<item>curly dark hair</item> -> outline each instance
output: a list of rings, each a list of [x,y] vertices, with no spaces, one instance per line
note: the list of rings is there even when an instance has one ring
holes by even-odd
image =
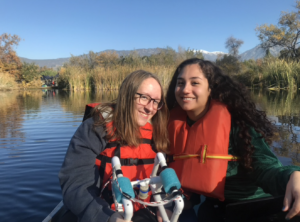
[[[239,127],[239,136],[241,139],[238,146],[233,146],[234,152],[241,158],[240,162],[242,166],[249,170],[252,170],[252,155],[254,151],[254,147],[251,143],[251,136],[249,133],[249,128],[252,127],[270,144],[274,131],[274,127],[270,121],[268,120],[264,111],[257,110],[255,105],[251,98],[249,93],[245,86],[235,81],[231,78],[223,73],[221,69],[212,63],[212,62],[196,58],[192,58],[184,61],[177,67],[168,88],[166,100],[167,105],[170,110],[176,106],[177,106],[175,95],[175,89],[178,76],[187,65],[198,64],[208,81],[211,91],[210,95],[212,99],[219,101],[226,105],[231,115],[232,121],[232,125]]]

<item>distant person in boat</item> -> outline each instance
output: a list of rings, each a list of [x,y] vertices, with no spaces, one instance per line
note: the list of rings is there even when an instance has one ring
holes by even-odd
[[[156,76],[143,70],[139,70],[128,75],[124,80],[121,85],[117,99],[111,103],[97,105],[93,111],[92,117],[85,120],[79,127],[75,133],[71,141],[64,160],[59,176],[65,206],[73,212],[81,222],[91,221],[100,222],[120,222],[124,221],[121,214],[111,209],[113,202],[110,185],[104,187],[112,175],[111,158],[115,155],[119,156],[121,161],[123,174],[130,179],[140,179],[149,178],[152,171],[155,156],[157,151],[166,152],[168,147],[168,135],[166,126],[168,119],[168,113],[161,84]],[[134,204],[135,213],[131,221],[157,221],[156,216],[152,214],[146,209],[142,205]],[[105,189],[101,194],[101,189]]]
[[[173,76],[168,89],[166,100],[170,113],[170,119],[168,125],[170,147],[169,166],[175,169],[186,195],[192,198],[184,204],[191,207],[197,203],[196,194],[202,194],[207,197],[205,201],[200,207],[198,213],[198,221],[223,221],[227,214],[226,210],[235,203],[282,195],[282,210],[288,212],[285,217],[289,219],[300,214],[300,166],[283,166],[272,152],[269,147],[274,130],[272,123],[267,119],[265,112],[257,110],[246,88],[223,73],[220,68],[208,61],[194,58],[182,62],[177,68]],[[265,211],[262,206],[261,211]]]

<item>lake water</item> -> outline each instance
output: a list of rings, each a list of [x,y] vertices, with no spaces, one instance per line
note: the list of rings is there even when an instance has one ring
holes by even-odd
[[[67,91],[49,90],[26,90],[24,91],[0,91],[0,208],[0,221],[22,221],[29,222],[42,221],[61,200],[61,194],[59,182],[57,176],[70,140],[82,120],[86,103],[110,101],[116,98],[118,92],[77,92],[71,93]],[[300,166],[300,95],[284,92],[259,92],[251,92],[258,107],[267,111],[268,115],[275,123],[278,129],[271,148],[285,165],[292,164]]]

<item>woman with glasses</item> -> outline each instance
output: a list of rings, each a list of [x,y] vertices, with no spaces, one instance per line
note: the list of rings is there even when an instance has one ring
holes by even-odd
[[[92,118],[86,119],[79,127],[75,133],[71,141],[64,160],[59,176],[65,206],[75,215],[79,221],[112,222],[116,221],[120,222],[124,221],[121,214],[112,210],[113,206],[113,200],[110,185],[107,186],[112,174],[111,158],[117,155],[120,159],[124,176],[132,180],[149,178],[152,171],[155,156],[157,151],[166,152],[168,147],[168,136],[166,126],[167,125],[168,113],[166,106],[164,106],[164,95],[160,82],[156,76],[143,70],[139,70],[128,75],[124,80],[121,85],[118,96],[115,102],[101,104],[95,107],[92,114]],[[156,216],[152,215],[149,210],[140,205],[134,203],[134,208],[135,212],[132,221],[156,221]]]
[[[296,166],[283,166],[272,152],[269,147],[274,130],[272,124],[267,118],[265,112],[257,110],[249,95],[247,89],[224,74],[219,68],[209,61],[193,58],[182,62],[175,71],[167,92],[167,105],[170,111],[170,119],[168,125],[170,148],[169,166],[174,168],[187,195],[193,193],[192,197],[196,197],[195,193],[203,195],[207,197],[205,202],[201,204],[198,213],[199,221],[229,221],[256,221],[255,216],[268,214],[272,211],[282,211],[289,212],[285,216],[287,221],[296,215],[300,215],[300,168]],[[270,221],[265,218],[258,221]],[[273,204],[277,199],[279,204]]]

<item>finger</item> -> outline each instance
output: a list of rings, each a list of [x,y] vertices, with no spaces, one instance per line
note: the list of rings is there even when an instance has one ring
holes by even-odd
[[[286,216],[286,219],[290,219],[294,217],[295,216],[300,214],[300,200],[298,199],[296,199],[293,205],[293,206]]]
[[[157,220],[158,222],[162,222],[162,218],[159,216],[158,215]]]
[[[286,212],[287,211],[290,209],[292,202],[292,194],[290,190],[288,189],[287,189],[285,194],[283,203],[283,207],[282,211]]]
[[[157,216],[157,220],[158,222],[162,222],[162,218],[160,214],[160,213],[159,209],[156,214]]]

